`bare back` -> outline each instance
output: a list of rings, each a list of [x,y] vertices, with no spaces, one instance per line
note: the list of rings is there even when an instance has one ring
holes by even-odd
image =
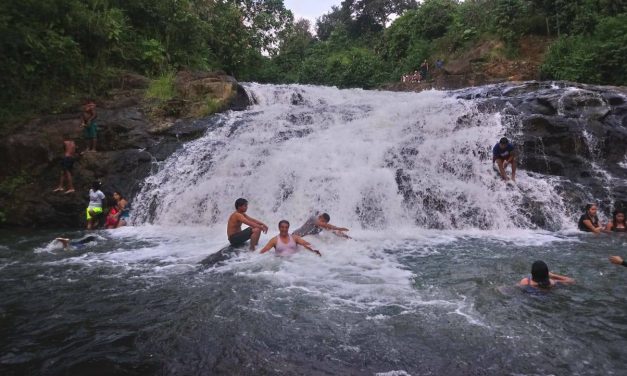
[[[65,141],[64,142],[64,150],[65,148],[64,155],[66,157],[73,157],[75,153],[76,147],[75,142],[71,140],[67,140]]]
[[[229,237],[234,234],[239,232],[242,230],[241,227],[243,223],[241,219],[244,215],[236,211],[230,215],[227,225],[227,237]]]

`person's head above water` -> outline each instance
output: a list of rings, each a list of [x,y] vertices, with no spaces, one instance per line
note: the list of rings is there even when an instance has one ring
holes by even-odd
[[[500,148],[505,149],[509,143],[509,140],[505,137],[503,137],[499,140],[499,144]]]
[[[248,202],[246,199],[242,198],[238,198],[235,202],[235,209],[239,212],[246,212],[247,208]]]
[[[327,213],[323,213],[319,215],[318,218],[320,221],[326,224],[330,222],[330,217]]]
[[[547,288],[551,286],[549,275],[549,271],[548,267],[545,262],[538,260],[532,264],[531,272],[532,280],[537,283],[539,287],[543,288]]]
[[[120,199],[124,199],[124,198],[123,194],[118,191],[114,191],[113,196],[114,200],[119,201]]]
[[[278,225],[279,230],[281,235],[284,236],[289,234],[289,230],[290,224],[287,220],[281,220]]]
[[[590,204],[586,204],[585,209],[586,213],[591,216],[596,216],[597,210],[598,209],[596,204],[592,203],[588,203]]]
[[[617,224],[621,224],[625,225],[625,211],[622,209],[616,209],[613,214],[613,225],[616,226]]]
[[[96,191],[100,189],[101,187],[101,182],[99,181],[94,181],[91,186],[92,190]]]

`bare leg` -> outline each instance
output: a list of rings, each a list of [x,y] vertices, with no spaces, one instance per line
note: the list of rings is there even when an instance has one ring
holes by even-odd
[[[60,178],[60,182],[57,188],[55,188],[54,192],[58,191],[62,191],[64,188],[63,189],[65,174],[67,172],[63,171],[61,174]]]
[[[68,190],[70,191],[74,191],[72,175],[71,175],[70,171],[65,171],[65,176],[68,182]]]
[[[257,245],[261,234],[261,230],[258,228],[254,228],[252,231],[250,247],[251,252],[252,251],[254,251],[256,246]]]
[[[510,161],[512,172],[512,176],[511,174],[512,181],[515,181],[516,167],[516,160],[512,158],[512,160]]]
[[[496,162],[498,166],[499,172],[503,180],[508,180],[504,167],[504,161],[501,159],[497,159]]]
[[[97,139],[95,138],[93,138],[92,141],[92,151],[94,151],[95,153],[96,149],[96,143]]]

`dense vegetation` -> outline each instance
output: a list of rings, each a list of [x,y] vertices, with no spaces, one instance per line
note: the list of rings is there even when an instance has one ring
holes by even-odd
[[[543,35],[555,38],[542,67],[543,77],[593,83],[627,85],[627,1],[603,0],[452,0],[346,0],[318,19],[314,28],[305,20],[295,20],[281,0],[3,0],[0,4],[0,119],[27,111],[53,111],[79,97],[98,95],[112,85],[120,70],[134,71],[152,76],[162,76],[181,68],[224,70],[240,79],[267,82],[297,82],[371,88],[384,82],[398,80],[401,74],[417,69],[422,59],[453,55],[486,38],[498,38],[504,42],[512,56],[516,56],[518,39],[527,35]]]

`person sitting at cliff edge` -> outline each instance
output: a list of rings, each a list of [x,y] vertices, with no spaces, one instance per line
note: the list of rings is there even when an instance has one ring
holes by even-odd
[[[251,217],[246,214],[248,207],[248,201],[243,198],[238,198],[235,202],[235,207],[236,211],[231,214],[228,220],[227,229],[227,236],[231,245],[236,247],[242,245],[250,239],[250,250],[254,251],[262,232],[267,233],[268,227],[262,222]],[[241,229],[242,223],[250,226],[244,230]]]
[[[339,227],[329,224],[330,216],[326,213],[319,214],[317,213],[310,216],[306,222],[299,228],[292,233],[295,235],[302,237],[309,235],[315,235],[320,233],[324,229],[330,230],[337,236],[342,237],[348,239],[352,238],[344,233],[350,230],[343,227]]]
[[[588,232],[592,232],[598,235],[603,230],[599,222],[597,215],[597,208],[596,204],[587,204],[585,208],[585,212],[579,219],[578,223],[578,227],[580,231]]]
[[[514,146],[511,144],[507,138],[503,137],[499,141],[493,148],[493,165],[495,162],[497,163],[499,172],[502,179],[506,181],[509,180],[505,171],[508,164],[510,164],[512,172],[511,176],[511,180],[515,182],[516,164],[516,155]]]

